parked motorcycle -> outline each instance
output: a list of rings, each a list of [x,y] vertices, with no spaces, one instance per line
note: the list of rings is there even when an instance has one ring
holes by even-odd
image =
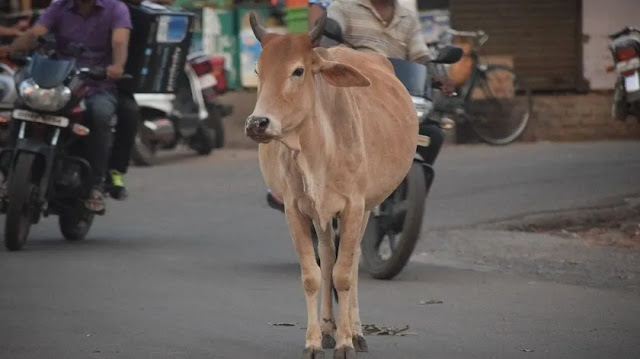
[[[384,201],[372,211],[361,245],[363,264],[375,279],[391,279],[401,272],[407,263],[419,238],[423,218],[425,202],[435,174],[433,168],[424,160],[431,144],[430,139],[426,132],[427,125],[447,123],[443,115],[434,111],[433,94],[430,74],[424,65],[400,59],[389,59],[393,65],[396,75],[410,93],[420,123],[418,144],[413,163],[406,177],[396,190]],[[438,57],[431,62],[435,64],[449,64],[458,61],[462,55],[462,50],[454,46],[440,48]],[[343,43],[340,27],[328,18],[324,34],[332,40]],[[284,204],[270,193],[267,196],[267,202],[271,207],[284,212]],[[334,218],[332,222],[335,235],[334,245],[339,248],[339,220]],[[310,229],[316,250],[316,259],[319,263],[316,234],[312,225]]]
[[[611,40],[610,47],[613,56],[615,67],[611,68],[610,71],[615,70],[618,76],[616,83],[614,95],[614,102],[612,106],[612,117],[617,120],[624,121],[630,115],[635,116],[640,122],[640,78],[639,74],[640,66],[640,29],[632,27],[626,27],[620,31],[609,36]]]
[[[10,136],[14,137],[15,146],[0,151],[0,162],[7,178],[0,200],[0,211],[6,213],[4,240],[5,246],[12,251],[21,249],[26,242],[31,225],[38,223],[42,216],[59,215],[59,229],[67,240],[74,241],[85,239],[95,216],[85,208],[83,199],[87,197],[90,190],[91,166],[81,155],[83,151],[82,138],[91,131],[82,124],[85,114],[84,99],[88,91],[83,81],[88,78],[98,80],[106,79],[106,69],[102,67],[88,68],[77,68],[75,59],[61,59],[54,50],[49,50],[44,54],[36,52],[32,57],[13,55],[12,60],[19,65],[26,65],[14,74],[18,97],[11,115],[12,129]],[[81,45],[71,45],[68,51],[76,56],[85,50]],[[45,46],[43,39],[40,46]]]
[[[132,156],[133,162],[137,165],[149,166],[154,164],[158,150],[174,150],[180,143],[184,143],[201,155],[208,155],[216,148],[221,148],[224,144],[224,135],[223,118],[232,113],[232,106],[218,104],[216,97],[226,89],[224,85],[224,74],[219,74],[224,65],[222,58],[212,58],[202,53],[195,53],[188,56],[184,71],[178,78],[176,94],[134,94],[142,113],[143,121],[140,125]],[[214,62],[218,65],[216,70],[213,66]]]

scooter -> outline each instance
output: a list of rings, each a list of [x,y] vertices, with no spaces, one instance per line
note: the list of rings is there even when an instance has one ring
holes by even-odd
[[[220,74],[225,63],[219,58],[212,58],[202,53],[193,53],[188,56],[184,71],[178,78],[177,90],[175,94],[134,94],[135,98],[141,110],[143,121],[140,125],[132,155],[132,160],[136,165],[147,166],[155,164],[158,150],[173,150],[181,143],[185,143],[200,155],[208,155],[216,148],[221,148],[224,144],[224,131],[222,119],[232,113],[232,107],[218,104],[215,97],[225,90],[223,84],[225,80],[224,73]],[[217,70],[213,68],[213,63],[217,64]]]
[[[626,27],[620,31],[609,36],[611,42],[609,47],[613,57],[615,66],[608,69],[610,72],[615,71],[618,75],[614,95],[614,101],[612,107],[612,117],[617,120],[624,121],[630,114],[640,120],[640,29],[633,27]]]

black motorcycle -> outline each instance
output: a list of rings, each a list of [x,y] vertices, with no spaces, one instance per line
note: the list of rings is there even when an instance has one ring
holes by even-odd
[[[640,29],[632,27],[626,27],[620,31],[609,36],[611,40],[610,49],[614,59],[615,66],[610,69],[611,71],[615,70],[618,76],[614,94],[614,102],[612,106],[612,117],[617,120],[624,121],[628,115],[634,115],[640,122]]]
[[[37,224],[42,216],[59,215],[59,228],[66,240],[77,241],[85,238],[94,220],[94,214],[85,208],[83,199],[87,198],[91,188],[90,183],[92,170],[90,164],[84,159],[82,138],[91,131],[82,124],[85,114],[84,99],[88,91],[83,79],[101,80],[106,78],[106,69],[102,67],[88,68],[76,68],[76,60],[60,57],[55,50],[49,50],[44,54],[36,51],[32,57],[14,55],[12,60],[24,66],[14,77],[19,96],[11,115],[12,129],[11,134],[14,145],[0,151],[0,161],[6,179],[0,209],[6,214],[4,241],[7,248],[12,251],[20,250],[26,242],[32,224]],[[69,51],[75,57],[85,50],[81,45],[72,45]]]
[[[407,263],[419,238],[423,218],[425,201],[434,178],[435,173],[431,165],[426,162],[431,141],[427,130],[429,125],[442,126],[443,116],[434,110],[431,76],[426,66],[406,60],[390,58],[396,75],[409,91],[420,122],[418,144],[413,163],[406,177],[396,190],[384,201],[372,211],[361,245],[363,263],[368,272],[376,279],[391,279],[401,272]],[[460,48],[453,46],[447,46],[440,49],[438,57],[431,62],[435,64],[448,64],[457,62],[463,54]],[[328,18],[325,28],[325,36],[334,41],[344,43],[339,26]],[[271,207],[284,212],[284,205],[270,193],[267,196],[267,202]],[[339,221],[334,218],[333,223],[335,236],[334,245],[339,248]],[[312,225],[311,231],[316,251],[316,259],[319,263],[317,247],[317,237]]]

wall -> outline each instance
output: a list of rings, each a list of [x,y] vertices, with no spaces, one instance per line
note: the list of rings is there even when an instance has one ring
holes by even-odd
[[[591,90],[612,89],[615,82],[615,75],[606,73],[606,67],[614,63],[608,48],[609,40],[606,35],[620,30],[625,26],[631,25],[640,26],[640,0],[583,0],[583,33],[584,37],[583,52],[584,76],[590,83]]]

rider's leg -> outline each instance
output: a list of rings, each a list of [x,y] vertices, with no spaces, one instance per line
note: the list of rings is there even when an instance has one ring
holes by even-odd
[[[111,133],[111,120],[116,111],[117,102],[115,93],[106,91],[100,91],[88,97],[85,102],[87,108],[86,117],[86,122],[90,132],[85,141],[86,157],[92,168],[92,175],[90,184],[92,189],[86,202],[86,207],[90,210],[97,213],[103,213],[105,208],[103,191],[104,177],[106,172],[109,153],[109,140]]]
[[[109,171],[107,180],[109,193],[114,199],[125,199],[127,195],[127,190],[124,183],[124,174],[126,174],[129,166],[132,150],[134,145],[139,123],[141,122],[141,116],[139,108],[132,93],[121,89],[118,94],[118,107],[117,112],[118,118],[108,167]]]
[[[425,135],[430,137],[430,143],[428,147],[418,147],[418,151],[422,157],[425,162],[433,166],[442,146],[444,142],[444,133],[441,127],[437,123],[428,121],[420,125],[419,131],[421,135]]]

